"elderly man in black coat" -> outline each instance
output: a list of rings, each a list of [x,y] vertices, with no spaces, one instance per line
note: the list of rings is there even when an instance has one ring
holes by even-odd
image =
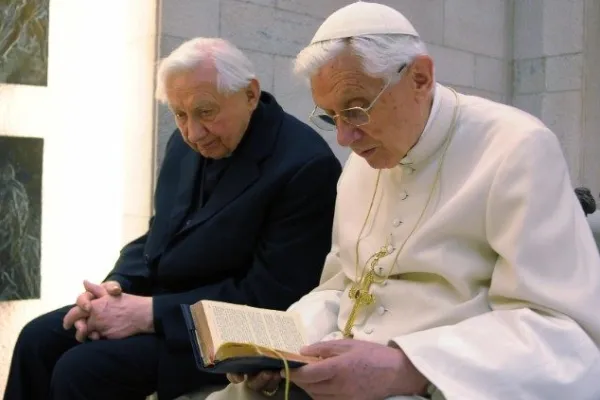
[[[273,96],[261,91],[250,61],[237,49],[225,40],[200,38],[184,43],[162,62],[158,71],[157,96],[168,104],[174,114],[178,128],[169,140],[155,195],[155,213],[147,233],[124,247],[114,268],[101,285],[85,282],[85,291],[74,304],[38,317],[23,328],[15,348],[5,395],[5,400],[70,399],[140,400],[157,390],[160,400],[167,400],[212,383],[224,382],[224,376],[202,375],[197,371],[180,307],[204,299],[216,300],[274,309],[284,309],[317,285],[325,257],[331,246],[331,230],[340,164],[324,140],[314,130],[283,111]]]

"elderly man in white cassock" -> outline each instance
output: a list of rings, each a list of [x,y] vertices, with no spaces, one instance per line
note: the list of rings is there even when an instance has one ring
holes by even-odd
[[[463,95],[435,82],[434,64],[412,24],[396,10],[379,4],[358,1],[335,12],[322,24],[309,45],[297,56],[296,71],[309,79],[316,106],[310,119],[322,129],[336,129],[339,143],[353,150],[339,181],[332,249],[326,261],[321,285],[290,308],[302,315],[313,344],[302,351],[323,360],[291,371],[291,399],[317,399],[364,400],[428,398],[454,400],[565,399],[600,400],[600,258],[569,177],[567,166],[556,136],[536,118],[514,108],[477,97]],[[255,376],[228,376],[234,384],[208,396],[208,400],[285,398],[285,386],[279,373],[264,372]]]

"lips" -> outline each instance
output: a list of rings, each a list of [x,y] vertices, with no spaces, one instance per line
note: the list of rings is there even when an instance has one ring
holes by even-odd
[[[198,146],[204,149],[207,149],[213,147],[217,142],[217,140],[214,140],[204,144],[199,144]]]
[[[366,158],[370,156],[376,151],[376,147],[374,147],[372,148],[360,151],[358,154],[363,157]]]

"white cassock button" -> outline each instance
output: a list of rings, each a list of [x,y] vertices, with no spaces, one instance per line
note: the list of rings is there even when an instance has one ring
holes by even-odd
[[[404,189],[402,196],[401,194],[401,199],[402,201],[406,200],[409,196],[408,192],[405,190]]]
[[[373,332],[373,328],[371,327],[367,327],[364,329],[364,333],[367,334],[371,334]]]
[[[386,310],[383,306],[379,306],[381,307],[378,307],[377,312],[379,315],[383,315],[386,311]]]
[[[397,218],[393,220],[392,223],[394,227],[399,227],[402,223],[403,222],[399,219]]]
[[[381,282],[382,287],[383,286],[386,286],[387,285],[387,281],[385,281]]]

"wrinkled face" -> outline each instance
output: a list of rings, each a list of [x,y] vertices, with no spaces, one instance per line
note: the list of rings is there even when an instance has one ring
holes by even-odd
[[[432,103],[431,89],[434,85],[432,60],[426,56],[421,56],[402,70],[400,81],[393,82],[386,87],[387,81],[369,76],[362,72],[361,58],[346,50],[322,67],[311,79],[312,94],[315,104],[330,116],[335,116],[345,109],[353,107],[368,108],[380,92],[385,88],[381,95],[369,110],[369,123],[357,127],[346,122],[341,118],[336,118],[337,136],[338,143],[342,146],[348,146],[357,154],[366,159],[373,169],[391,168],[397,165],[417,141],[425,126]]]
[[[217,74],[213,66],[197,68],[188,71],[175,74],[166,80],[166,92],[169,105],[175,116],[177,126],[181,132],[184,140],[188,145],[205,157],[215,159],[226,157],[234,151],[240,142],[248,126],[252,113],[257,106],[260,94],[259,83],[255,79],[245,88],[230,94],[221,94],[217,89]]]

